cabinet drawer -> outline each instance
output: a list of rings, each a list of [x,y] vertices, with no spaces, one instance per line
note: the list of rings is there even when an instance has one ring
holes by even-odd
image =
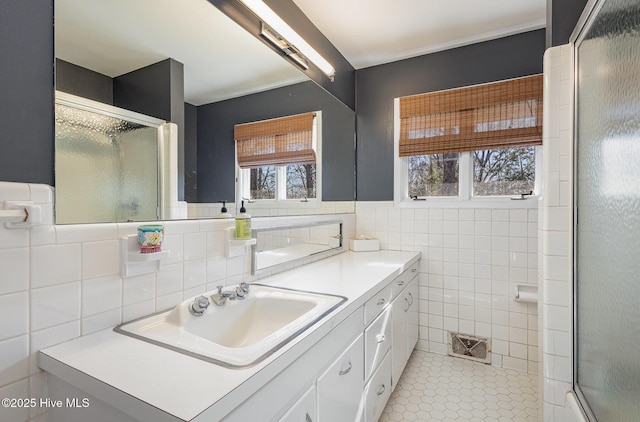
[[[364,337],[361,333],[357,338],[341,356],[319,377],[317,383],[318,401],[318,421],[355,421],[359,411],[364,383]]]
[[[365,303],[364,309],[365,325],[367,325],[383,310],[388,306],[391,300],[391,285],[387,285],[386,287],[381,290],[375,295]]]
[[[365,410],[365,422],[377,422],[391,394],[391,364],[390,353],[387,353],[382,363],[378,368],[365,388],[364,392]]]
[[[394,298],[407,287],[412,280],[418,275],[418,264],[416,261],[409,269],[405,270],[402,274],[397,277],[391,282],[392,292],[392,297]]]
[[[377,317],[371,325],[365,329],[365,380],[367,380],[378,366],[390,349],[392,340],[391,333],[392,328],[390,306],[385,311]]]

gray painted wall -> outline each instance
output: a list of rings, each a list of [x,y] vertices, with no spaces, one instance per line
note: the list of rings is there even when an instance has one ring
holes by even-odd
[[[172,59],[167,59],[162,61],[117,77],[113,79],[113,97],[115,106],[138,112],[178,124],[178,198],[183,201],[184,195],[184,136],[185,130],[184,75],[183,64]]]
[[[411,95],[541,73],[545,46],[545,30],[534,31],[382,65],[356,70],[357,150],[357,201],[385,201],[393,199],[394,123],[393,106],[395,97]]]
[[[327,201],[345,201],[354,199],[354,167],[355,157],[354,144],[355,122],[354,112],[314,83],[310,81],[225,101],[199,106],[197,120],[198,152],[197,162],[198,176],[197,184],[198,202],[234,201],[235,195],[235,144],[233,139],[234,125],[249,122],[318,110],[322,110],[322,171],[322,198]]]
[[[547,47],[556,46],[568,43],[569,39],[584,8],[588,0],[547,0],[547,32],[546,36]]]
[[[184,175],[185,179],[184,188],[184,200],[190,203],[197,202],[197,107],[185,102],[185,127],[184,150]]]
[[[53,29],[53,0],[0,0],[0,56],[2,60],[0,67],[0,125],[2,129],[0,137],[0,181],[54,184],[54,151],[53,132],[54,124]]]
[[[56,64],[55,72],[56,90],[107,104],[113,105],[113,79],[108,76],[56,58],[55,62]]]

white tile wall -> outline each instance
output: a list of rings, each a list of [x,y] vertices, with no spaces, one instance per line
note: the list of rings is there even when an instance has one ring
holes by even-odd
[[[421,350],[447,354],[447,332],[454,331],[491,338],[493,346],[493,365],[528,372],[538,372],[538,310],[536,305],[514,302],[515,283],[537,284],[537,223],[538,209],[436,208],[408,209],[394,208],[393,202],[356,202],[357,234],[378,237],[383,249],[413,250],[422,252],[420,264],[420,338],[418,346]]]
[[[229,259],[225,257],[224,231],[233,224],[233,220],[164,221],[167,235],[162,247],[172,253],[160,271],[123,278],[120,272],[120,237],[136,234],[137,223],[68,225],[62,226],[53,225],[53,193],[49,186],[0,182],[0,210],[4,200],[33,201],[42,206],[45,213],[45,224],[29,229],[8,229],[0,222],[0,397],[46,397],[46,375],[39,370],[37,363],[37,350],[77,337],[112,327],[122,322],[169,308],[190,297],[214,289],[218,285],[229,285],[258,278],[250,275],[249,255]],[[0,420],[46,420],[45,408],[15,410],[0,408]],[[352,236],[355,231],[355,214],[328,215],[328,219],[343,219],[346,236]],[[326,219],[322,216],[286,217],[287,222],[305,222]],[[254,219],[255,226],[276,224],[283,219],[273,218]],[[269,276],[271,272],[264,272],[260,277]]]
[[[572,223],[571,214],[572,192],[572,100],[573,92],[571,46],[565,45],[548,49],[545,54],[544,65],[544,113],[543,144],[545,189],[540,207],[539,278],[542,288],[541,317],[542,365],[543,417],[545,421],[580,420],[579,413],[574,413],[570,419],[567,415],[575,408],[566,404],[567,393],[572,389],[572,281]]]

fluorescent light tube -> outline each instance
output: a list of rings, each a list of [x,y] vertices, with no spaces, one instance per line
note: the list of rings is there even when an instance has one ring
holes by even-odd
[[[334,67],[325,59],[299,35],[283,20],[270,8],[262,0],[238,0],[246,6],[260,19],[275,31],[291,45],[295,47],[300,53],[312,62],[319,68],[332,80],[335,73]]]

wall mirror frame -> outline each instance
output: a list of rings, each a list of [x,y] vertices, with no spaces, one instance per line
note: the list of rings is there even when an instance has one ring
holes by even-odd
[[[126,15],[130,13],[137,24],[144,16],[137,8],[124,13],[116,6],[125,4],[124,0],[109,3],[108,8],[113,9],[113,16],[94,10],[94,0],[56,0],[55,52],[56,62],[56,88],[60,91],[103,102],[87,93],[95,92],[95,88],[84,85],[89,80],[106,84],[111,100],[105,103],[178,124],[178,200],[187,202],[197,208],[208,208],[211,212],[202,214],[189,212],[189,218],[215,218],[219,213],[222,200],[239,207],[240,198],[235,198],[235,147],[231,131],[234,124],[269,118],[311,110],[322,109],[326,118],[324,152],[333,159],[324,161],[323,201],[342,203],[337,207],[321,207],[307,210],[297,204],[292,210],[282,207],[260,215],[289,215],[355,212],[355,112],[257,38],[246,28],[254,23],[245,13],[232,10],[242,7],[238,2],[227,0],[188,0],[193,4],[228,21],[235,29],[224,34],[224,40],[232,52],[196,51],[197,55],[210,57],[205,73],[237,60],[238,51],[245,52],[244,43],[254,43],[263,53],[256,63],[243,65],[243,72],[267,68],[265,57],[287,67],[288,71],[272,70],[276,76],[285,74],[284,80],[272,79],[261,86],[248,87],[237,81],[220,90],[222,95],[211,95],[212,100],[192,94],[193,70],[181,51],[173,55],[167,45],[154,44],[153,32],[138,40],[123,40],[122,44],[132,46],[148,43],[145,51],[120,51],[95,46],[98,41],[119,39],[134,26],[127,23]],[[171,14],[164,6],[172,4],[169,0],[154,1],[145,19],[158,22],[156,33],[170,33],[172,21],[192,29],[183,32],[207,39],[190,20]],[[138,79],[159,80],[163,84],[154,97],[144,100],[138,97],[150,86],[139,87],[124,101],[123,87],[134,84],[138,70],[152,71],[141,75]],[[113,70],[115,62],[130,60],[132,56],[148,60],[121,74],[122,70]],[[75,18],[89,32],[73,35],[62,35]],[[96,65],[100,58],[83,59],[88,44],[93,54],[104,54],[105,62],[103,69]],[[164,112],[139,103],[151,103],[157,106],[163,98],[182,98],[182,100],[165,103]],[[111,23],[112,33],[106,34],[98,30],[100,20]],[[193,50],[198,43],[183,39],[184,50]],[[65,9],[74,9],[79,18],[65,17]],[[244,40],[231,39],[231,32],[241,31]],[[262,78],[254,74],[245,76],[247,81]],[[246,52],[239,56],[252,56]]]
[[[324,257],[328,254],[343,251],[343,220],[324,221],[274,226],[252,229],[252,237],[258,241],[251,247],[252,265],[252,274],[257,274],[266,270],[277,270],[287,266],[305,261],[313,257]]]

